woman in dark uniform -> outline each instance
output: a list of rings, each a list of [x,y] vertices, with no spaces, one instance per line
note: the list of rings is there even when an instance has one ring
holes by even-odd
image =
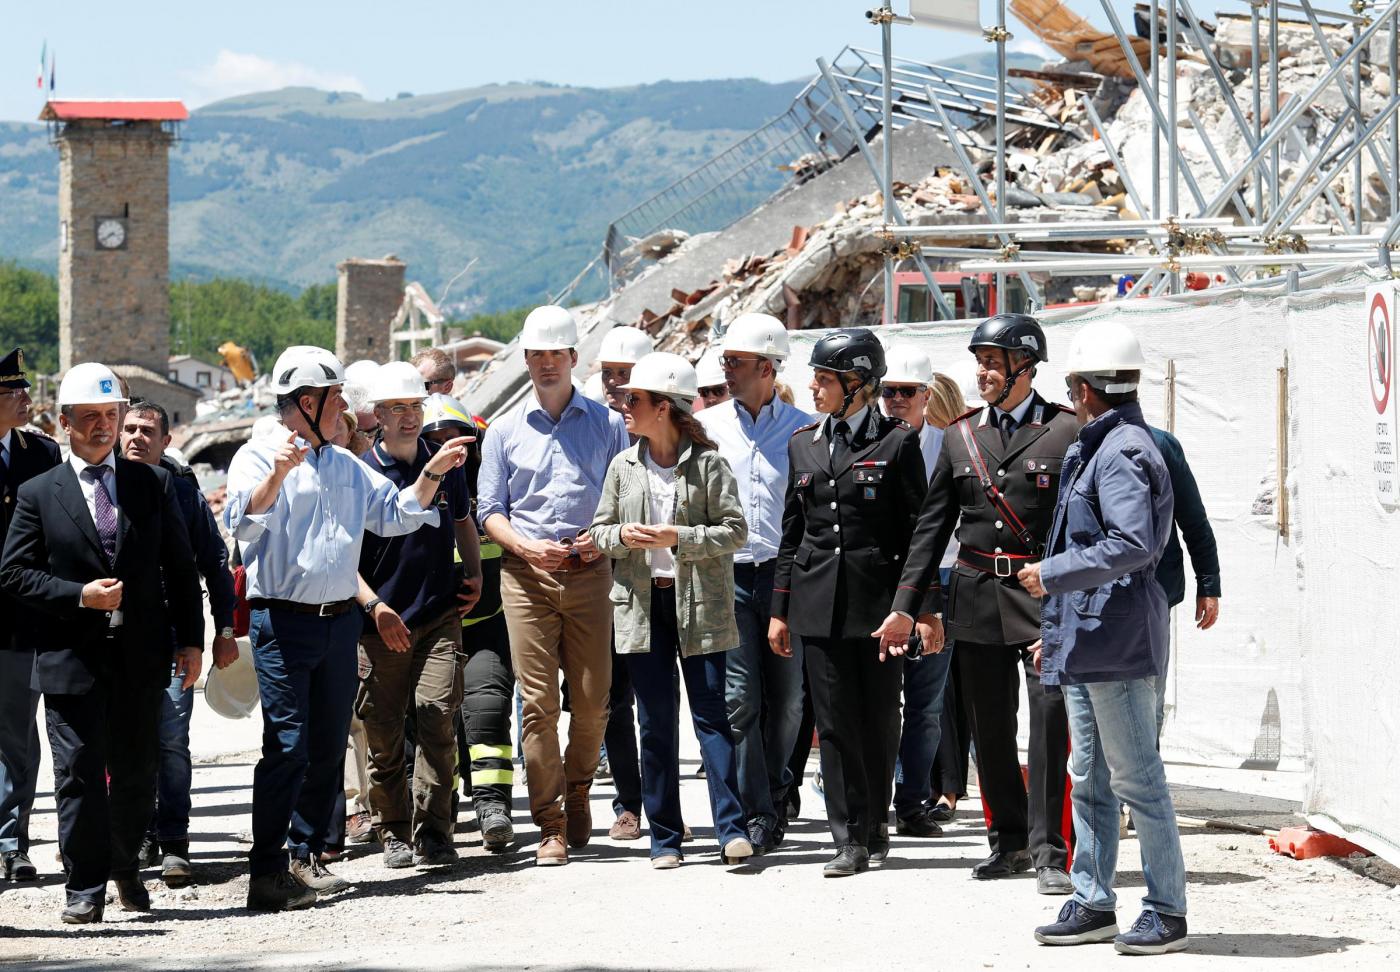
[[[827,816],[839,854],[823,868],[825,876],[848,876],[886,859],[889,843],[886,820],[899,737],[902,664],[887,663],[887,656],[904,653],[905,643],[889,644],[874,635],[894,593],[927,485],[918,434],[901,421],[884,416],[874,406],[886,368],[884,350],[870,329],[859,328],[836,331],[816,343],[810,360],[814,405],[827,418],[794,434],[788,446],[790,467],[773,597],[769,641],[776,654],[790,656],[790,635],[801,635],[806,653],[807,676],[816,714]]]

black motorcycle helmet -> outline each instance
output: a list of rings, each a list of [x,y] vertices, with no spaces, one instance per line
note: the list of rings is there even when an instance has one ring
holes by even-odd
[[[969,344],[969,350],[975,354],[979,347],[994,347],[1002,349],[1006,354],[1007,378],[997,399],[989,404],[993,407],[1001,405],[1009,395],[1014,384],[1023,374],[1034,371],[1036,362],[1048,362],[1048,346],[1044,332],[1039,322],[1033,317],[1024,314],[1004,313],[990,317],[976,327]],[[1030,356],[1031,360],[1018,368],[1012,370],[1010,354],[1013,350]]]
[[[818,341],[813,349],[808,363],[810,367],[844,374],[853,372],[859,379],[859,383],[846,389],[842,415],[847,412],[856,393],[863,387],[876,383],[886,374],[887,368],[884,347],[869,328],[846,328],[832,332]]]

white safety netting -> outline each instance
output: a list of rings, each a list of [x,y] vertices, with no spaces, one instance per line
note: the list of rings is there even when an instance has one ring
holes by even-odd
[[[1400,624],[1395,582],[1400,556],[1400,514],[1380,507],[1371,473],[1374,429],[1366,375],[1365,271],[1339,271],[1332,286],[1292,296],[1240,289],[1162,300],[1138,300],[1043,314],[1052,361],[1038,370],[1035,387],[1050,401],[1065,401],[1062,361],[1077,328],[1088,321],[1112,316],[1134,328],[1149,363],[1141,393],[1146,419],[1177,434],[1199,484],[1218,544],[1223,580],[1221,620],[1205,633],[1193,624],[1194,578],[1187,554],[1187,599],[1174,613],[1163,749],[1169,759],[1265,769],[1307,761],[1310,783],[1306,809],[1316,822],[1400,862],[1400,776],[1395,766],[1400,740],[1400,667],[1396,663]],[[969,374],[967,322],[882,327],[881,339],[912,343],[929,353],[936,369],[957,377]],[[823,331],[794,332],[794,349],[783,374],[802,408],[810,410],[808,352]],[[1280,522],[1280,473],[1289,502]],[[1279,469],[1280,429],[1286,443],[1286,469]]]

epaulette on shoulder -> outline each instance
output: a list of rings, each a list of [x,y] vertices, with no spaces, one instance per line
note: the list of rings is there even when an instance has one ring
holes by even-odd
[[[985,406],[977,406],[954,418],[950,425],[972,417],[982,412]]]
[[[893,423],[897,429],[912,430],[912,425],[905,420],[899,418],[887,416],[886,418]]]
[[[811,431],[816,428],[822,423],[819,422],[815,422],[794,430],[792,436],[794,437],[803,433]]]

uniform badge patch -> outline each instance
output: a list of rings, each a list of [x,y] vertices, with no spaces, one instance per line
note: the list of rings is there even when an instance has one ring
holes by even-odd
[[[1027,471],[1032,472],[1036,471],[1036,462],[1032,459],[1027,459],[1025,465]]]
[[[1037,484],[1038,488],[1049,488],[1051,483],[1051,477],[1047,474],[1042,474],[1037,475]]]
[[[863,492],[864,499],[869,500],[873,500],[876,498],[877,492],[876,488],[872,486],[865,486]]]
[[[798,474],[796,482],[796,488],[804,488],[810,485],[814,474],[808,472]]]

